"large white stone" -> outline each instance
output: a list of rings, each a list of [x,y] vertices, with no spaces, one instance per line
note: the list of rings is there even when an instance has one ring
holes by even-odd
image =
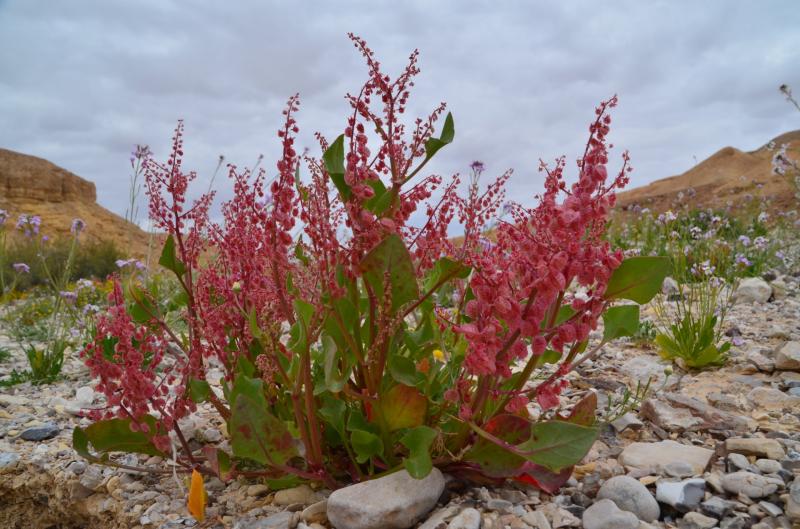
[[[756,277],[742,279],[734,295],[736,301],[743,302],[752,303],[756,302],[760,303],[764,303],[768,301],[772,294],[772,288],[767,282],[760,278]]]
[[[601,487],[597,495],[597,499],[610,499],[621,509],[635,514],[638,519],[648,522],[657,520],[660,514],[660,509],[656,500],[642,483],[628,476],[615,476],[606,481]]]
[[[632,513],[619,509],[615,503],[608,499],[602,499],[588,508],[583,514],[582,521],[584,529],[637,529],[640,525],[639,519]]]
[[[657,443],[645,443],[641,442],[633,443],[624,449],[619,458],[619,462],[626,466],[641,469],[651,469],[660,472],[668,463],[683,462],[690,465],[695,475],[701,474],[708,465],[714,453],[712,450],[701,447],[683,444],[670,440],[665,440]]]
[[[441,472],[434,467],[430,474],[422,480],[414,479],[404,470],[376,479],[356,484],[333,492],[328,499],[327,508],[328,519],[336,529],[405,529],[411,527],[433,508],[444,489],[445,483]]]

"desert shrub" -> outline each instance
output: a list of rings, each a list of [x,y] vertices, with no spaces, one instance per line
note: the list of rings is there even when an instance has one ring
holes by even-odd
[[[167,162],[145,161],[145,187],[155,228],[168,234],[159,261],[181,287],[165,308],[163,293],[135,277],[116,280],[107,311],[97,318],[95,338],[81,353],[110,406],[92,413],[93,425],[74,431],[74,448],[91,461],[107,461],[106,453],[123,450],[174,457],[181,470],[231,479],[237,475],[258,476],[271,482],[289,476],[332,486],[402,468],[421,479],[435,464],[457,474],[491,480],[516,479],[553,491],[561,485],[598,436],[595,393],[589,393],[570,412],[556,413],[568,373],[599,353],[605,342],[637,331],[639,305],[612,306],[618,298],[647,303],[659,289],[670,265],[665,258],[643,257],[626,260],[602,238],[615,190],[627,182],[627,153],[616,176],[608,177],[606,140],[616,97],[598,106],[575,184],[565,184],[566,157],[541,168],[546,175],[545,191],[534,208],[505,203],[503,188],[510,172],[481,188],[482,164],[476,161],[466,195],[459,195],[459,178],[421,175],[428,161],[455,138],[454,120],[443,105],[407,126],[402,121],[417,68],[416,51],[400,76],[391,81],[362,39],[351,37],[368,64],[369,80],[348,99],[352,108],[342,135],[331,141],[318,135],[322,156],[299,155],[294,145],[300,99],[290,97],[278,135],[283,149],[274,179],[229,165],[235,195],[222,206],[223,223],[208,220],[213,193],[188,203],[187,190],[195,175],[183,170],[183,124],[178,125]],[[200,405],[215,408],[231,433],[230,450],[205,445],[200,456],[187,443],[179,422]],[[496,225],[494,241],[488,243],[481,237],[502,209],[510,218]],[[456,245],[448,236],[448,226],[457,220],[465,234]],[[604,319],[603,339],[590,344],[589,335]],[[183,327],[177,332],[168,319],[177,307]],[[224,372],[221,380],[208,380],[213,365]],[[421,225],[409,223],[412,213],[425,212]]]

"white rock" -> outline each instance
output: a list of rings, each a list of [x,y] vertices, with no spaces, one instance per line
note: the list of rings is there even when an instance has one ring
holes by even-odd
[[[795,397],[782,392],[780,390],[769,387],[758,387],[753,389],[748,393],[747,398],[757,406],[768,411],[787,409],[791,409],[800,405],[800,397]]]
[[[743,494],[748,497],[755,499],[764,497],[774,493],[779,486],[763,476],[749,472],[743,471],[739,471],[730,474],[724,475],[721,480],[722,485],[725,490],[732,494]]]
[[[760,278],[754,277],[742,279],[734,294],[735,300],[741,302],[752,303],[756,302],[761,303],[766,303],[772,295],[772,288],[767,282]]]
[[[714,453],[712,450],[696,446],[686,445],[670,440],[665,440],[657,443],[645,443],[641,442],[633,443],[624,449],[619,458],[619,462],[624,466],[640,469],[652,469],[659,472],[668,464],[681,461],[690,464],[695,474],[701,474],[708,465]]]
[[[714,518],[706,516],[697,512],[690,512],[685,515],[680,526],[682,529],[709,529],[713,528],[718,524],[718,520]]]
[[[404,470],[376,479],[360,483],[334,491],[328,499],[327,517],[336,529],[405,529],[411,527],[433,508],[444,489],[445,481],[440,471],[434,468],[428,476],[421,480],[414,479]]]
[[[603,499],[588,507],[582,516],[583,526],[584,529],[638,529],[640,521],[634,514],[620,509],[617,506],[613,501],[607,499]]]
[[[754,438],[730,438],[725,441],[726,451],[746,455],[753,455],[771,459],[780,460],[784,458],[786,454],[780,442],[775,439],[752,437]]]
[[[82,386],[76,390],[75,397],[76,403],[84,407],[88,407],[93,403],[95,395],[94,391],[91,387],[87,386]]]
[[[535,529],[553,529],[543,512],[539,510],[535,510],[537,511],[527,512],[522,516],[522,520],[531,527]]]
[[[670,506],[681,512],[686,512],[697,508],[704,497],[705,487],[705,480],[697,478],[693,479],[689,479],[679,482],[673,482],[659,481],[657,484],[656,495],[656,499],[660,502]]]
[[[479,511],[473,508],[466,508],[448,523],[448,529],[480,529],[481,523],[481,515]]]
[[[642,405],[640,411],[640,415],[649,420],[661,428],[673,432],[681,432],[694,429],[704,424],[704,420],[694,416],[687,408],[675,408],[664,402],[656,399],[647,399]]]
[[[627,476],[615,476],[605,482],[598,491],[597,499],[610,499],[621,509],[635,514],[638,519],[648,522],[658,519],[660,512],[658,504],[649,491],[640,481]]]
[[[315,499],[315,493],[308,485],[304,484],[299,486],[277,491],[274,496],[274,504],[281,506],[285,506],[298,503],[303,504],[311,504]]]
[[[777,352],[775,356],[775,365],[778,370],[791,370],[796,371],[800,370],[800,342],[795,341],[791,341],[784,344]]]

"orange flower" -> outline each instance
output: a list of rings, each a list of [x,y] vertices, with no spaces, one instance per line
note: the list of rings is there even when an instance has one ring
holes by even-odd
[[[204,487],[204,483],[202,475],[196,470],[192,471],[191,481],[188,498],[188,508],[189,512],[197,521],[202,522],[205,517],[205,511],[207,496]]]

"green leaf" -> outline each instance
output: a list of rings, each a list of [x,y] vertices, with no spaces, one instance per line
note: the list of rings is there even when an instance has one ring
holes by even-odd
[[[170,233],[166,240],[159,260],[159,264],[176,274],[180,278],[186,271],[185,265],[181,262],[177,256],[175,242],[173,237]]]
[[[143,289],[135,281],[130,281],[126,287],[127,293],[127,297],[133,301],[128,310],[129,313],[134,322],[141,324],[145,324],[151,321],[154,317],[158,317],[159,312],[156,306],[152,301],[147,292]]]
[[[426,160],[431,158],[443,147],[453,141],[455,132],[454,129],[454,121],[451,113],[448,113],[445,119],[444,125],[439,138],[431,138],[427,140],[425,145],[426,153]]]
[[[284,423],[270,413],[266,399],[263,393],[261,380],[238,377],[234,384],[234,388],[231,397],[234,403],[229,424],[233,454],[237,457],[250,459],[266,465],[271,464],[281,465],[298,454],[292,437]]]
[[[345,430],[345,421],[346,405],[344,401],[336,398],[328,397],[330,398],[325,399],[323,406],[319,410],[319,414],[324,421],[329,424],[344,438]]]
[[[625,259],[613,273],[609,281],[604,295],[605,299],[627,299],[642,304],[649,302],[661,289],[664,280],[670,272],[672,268],[668,257],[637,256]]]
[[[484,474],[491,477],[504,478],[518,474],[526,459],[514,453],[502,446],[483,437],[478,437],[474,445],[465,453],[464,460],[478,464]],[[508,414],[502,414],[496,416],[484,425],[484,430],[490,434],[513,446],[523,442],[530,438],[531,424],[525,419],[519,416]]]
[[[360,463],[364,463],[374,456],[382,456],[384,448],[383,443],[377,435],[363,430],[354,430],[351,434],[351,444],[356,454],[356,460]]]
[[[410,475],[416,479],[423,479],[429,474],[432,468],[432,463],[430,455],[430,447],[437,436],[436,430],[427,426],[420,426],[410,430],[400,439],[400,443],[409,449],[410,454],[403,462],[404,466]]]
[[[212,389],[206,380],[190,379],[188,386],[189,394],[192,401],[196,403],[201,403],[207,401],[211,395]]]
[[[398,384],[381,395],[377,406],[389,431],[393,431],[405,428],[412,428],[423,424],[427,410],[427,398],[414,387]]]
[[[584,426],[593,426],[596,420],[597,398],[597,393],[593,392],[590,392],[574,406],[570,414],[564,420],[568,422]]]
[[[406,357],[395,354],[391,356],[388,361],[388,366],[390,375],[395,381],[408,386],[415,386],[424,376],[417,370],[416,366],[412,360]]]
[[[383,297],[384,274],[388,272],[392,293],[392,309],[396,310],[406,303],[418,299],[419,294],[413,262],[407,248],[401,238],[394,233],[386,237],[365,256],[361,263],[361,269],[367,282],[368,282],[379,299]]]
[[[324,372],[325,384],[328,390],[334,393],[341,392],[349,375],[349,370],[346,368],[344,373],[340,373],[339,368],[339,361],[338,349],[333,339],[326,334],[322,339],[324,363]]]
[[[518,448],[528,453],[527,459],[532,462],[543,466],[555,472],[578,463],[587,454],[597,437],[599,430],[595,428],[558,420],[553,420],[536,423],[532,428],[532,434],[529,440],[519,445]]]
[[[344,163],[344,135],[340,135],[328,148],[323,155],[323,160],[325,168],[338,191],[343,202],[346,202],[351,197],[351,190],[344,177],[345,168]]]
[[[640,309],[638,305],[622,305],[608,308],[603,315],[604,328],[603,341],[609,341],[620,337],[636,335],[639,325]]]
[[[131,431],[131,420],[118,418],[98,421],[84,429],[78,428],[73,429],[73,445],[77,453],[93,461],[98,458],[90,453],[89,448],[90,443],[98,453],[105,454],[116,452],[135,453],[159,456],[166,455],[156,448],[152,441],[153,436],[158,432],[156,419],[148,415],[142,420],[149,428],[149,432]]]
[[[542,358],[542,364],[553,364],[558,362],[562,358],[562,353],[557,351],[548,349],[543,353]]]

